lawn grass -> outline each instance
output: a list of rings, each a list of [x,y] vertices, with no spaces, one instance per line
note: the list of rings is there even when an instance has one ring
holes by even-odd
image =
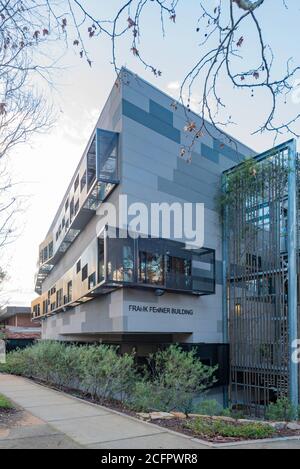
[[[13,409],[13,406],[11,402],[4,396],[0,394],[0,412],[3,409]]]

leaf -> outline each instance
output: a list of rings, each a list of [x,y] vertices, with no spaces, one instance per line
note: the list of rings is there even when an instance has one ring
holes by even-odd
[[[194,132],[192,131],[196,130],[196,123],[192,121],[190,123],[189,121],[185,127],[184,126],[184,131],[189,132]]]
[[[176,23],[176,14],[175,13],[170,16],[170,20],[174,22],[172,23]]]
[[[139,52],[137,48],[136,47],[132,47],[131,51],[132,51],[134,56],[139,56]]]
[[[74,40],[73,45],[75,46],[79,46],[79,40],[75,39],[77,40]]]
[[[241,47],[242,46],[244,41],[244,37],[242,36],[241,36],[237,43],[237,47]]]
[[[133,21],[131,17],[130,16],[127,20],[128,23],[128,27],[131,28],[135,26],[136,26],[136,24],[134,20]]]
[[[6,103],[0,103],[0,115],[5,115],[7,113],[6,108]]]

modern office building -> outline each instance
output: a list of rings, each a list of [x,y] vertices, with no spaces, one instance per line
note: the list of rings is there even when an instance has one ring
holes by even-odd
[[[220,137],[220,133],[207,123],[205,132],[196,135],[187,123],[202,127],[201,118],[165,94],[124,68],[111,92],[46,237],[39,249],[39,265],[36,277],[36,291],[39,296],[32,304],[33,319],[42,321],[42,338],[54,340],[118,344],[121,352],[135,349],[138,357],[143,357],[163,345],[177,342],[187,349],[196,347],[200,359],[206,364],[219,365],[219,387],[227,388],[230,374],[230,393],[232,401],[256,409],[290,390],[290,378],[295,379],[295,369],[286,357],[289,352],[288,328],[293,338],[296,294],[294,255],[295,247],[291,236],[287,238],[286,232],[292,229],[293,202],[291,194],[296,194],[296,189],[288,190],[293,181],[290,175],[286,181],[284,193],[279,192],[279,175],[274,180],[274,160],[281,162],[290,152],[290,144],[255,158],[261,161],[270,161],[269,186],[251,186],[237,195],[222,221],[215,199],[222,182],[226,183],[245,158],[256,156],[253,151],[234,139]],[[176,208],[191,204],[204,204],[203,241],[198,249],[192,249],[189,233],[178,239],[176,226],[167,236],[159,221],[165,217],[169,226]],[[139,230],[133,230],[135,216],[144,209],[143,217],[139,217]],[[157,203],[169,207],[169,213],[162,216]],[[288,268],[292,290],[286,284]],[[229,360],[229,341],[232,347]]]

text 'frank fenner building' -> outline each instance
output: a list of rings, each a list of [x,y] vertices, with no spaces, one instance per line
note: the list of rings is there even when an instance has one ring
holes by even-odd
[[[231,403],[241,405],[256,413],[279,396],[290,395],[293,401],[298,400],[298,365],[292,362],[291,343],[297,336],[297,277],[299,261],[297,247],[297,211],[298,199],[295,142],[290,142],[260,156],[239,142],[225,143],[218,140],[219,133],[213,129],[197,140],[192,147],[192,158],[188,163],[181,153],[191,144],[191,134],[184,130],[188,116],[200,127],[201,119],[166,95],[124,68],[119,81],[113,88],[46,237],[39,249],[39,266],[36,278],[36,291],[40,296],[31,304],[34,319],[42,319],[42,338],[55,340],[117,344],[121,353],[135,349],[137,358],[141,360],[159,347],[176,342],[186,349],[196,348],[199,357],[205,364],[218,365],[218,384],[211,392],[221,399],[228,391]],[[237,191],[222,219],[216,204],[216,196],[222,181],[235,186]],[[239,163],[252,156],[257,164],[255,184],[247,184],[246,178],[239,177]],[[192,234],[198,241],[198,247],[192,243]],[[204,203],[204,218],[200,212]]]

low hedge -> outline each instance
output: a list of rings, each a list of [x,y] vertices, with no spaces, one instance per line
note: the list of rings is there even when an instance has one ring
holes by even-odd
[[[70,345],[54,341],[42,341],[25,349],[12,352],[7,355],[7,363],[0,366],[0,371],[36,379],[60,388],[66,388],[88,394],[101,403],[110,400],[117,400],[129,408],[139,411],[159,410],[164,411],[179,410],[187,413],[191,411],[194,398],[204,393],[215,381],[214,375],[216,368],[209,367],[202,364],[196,356],[195,351],[185,352],[177,345],[173,345],[150,356],[147,365],[142,374],[136,363],[134,354],[119,354],[117,347],[105,345],[86,345],[82,346]]]

